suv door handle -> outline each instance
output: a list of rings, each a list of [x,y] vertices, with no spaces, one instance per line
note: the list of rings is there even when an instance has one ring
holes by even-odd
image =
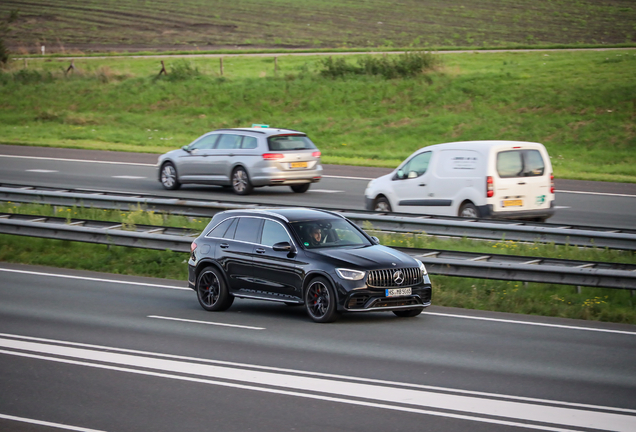
[[[258,248],[257,247],[256,252],[260,254],[263,254],[267,251],[263,248]]]
[[[229,246],[230,245],[226,243],[222,243],[221,245],[220,243],[220,247],[224,249],[228,248]]]

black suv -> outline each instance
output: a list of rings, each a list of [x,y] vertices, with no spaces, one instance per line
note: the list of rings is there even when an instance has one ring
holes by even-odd
[[[258,210],[231,210],[216,214],[201,235],[192,243],[189,264],[189,286],[196,291],[201,305],[207,311],[220,311],[228,309],[236,297],[284,302],[289,305],[304,305],[310,317],[317,322],[332,322],[343,312],[390,311],[400,317],[414,317],[431,304],[431,284],[423,263],[403,253],[380,245],[376,237],[371,237],[349,220],[333,212],[303,208],[278,208]]]

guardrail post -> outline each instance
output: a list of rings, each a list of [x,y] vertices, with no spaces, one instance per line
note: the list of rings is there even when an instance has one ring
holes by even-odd
[[[224,58],[220,57],[220,75],[223,76],[223,59]]]
[[[576,288],[576,292],[577,294],[581,294],[581,286],[577,286]]]

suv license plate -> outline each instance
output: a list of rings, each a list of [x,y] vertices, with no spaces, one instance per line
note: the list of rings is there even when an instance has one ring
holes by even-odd
[[[397,289],[387,289],[385,290],[386,294],[385,293],[386,297],[404,296],[413,294],[412,293],[412,289],[410,288],[399,288]]]
[[[503,207],[519,207],[523,206],[523,200],[516,199],[518,200],[503,200]]]
[[[307,168],[307,162],[293,162],[291,163],[290,164],[290,168]]]

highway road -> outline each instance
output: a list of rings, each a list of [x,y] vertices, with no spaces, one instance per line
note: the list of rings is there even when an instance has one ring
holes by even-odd
[[[400,319],[390,313],[346,314],[337,323],[322,325],[311,322],[302,308],[240,299],[226,312],[210,313],[200,309],[194,292],[186,288],[184,282],[8,264],[0,264],[0,430],[5,431],[204,431],[438,431],[442,432],[555,431],[635,431],[636,423],[636,326],[432,307],[416,318]]]
[[[156,155],[144,154],[0,145],[0,183],[6,183],[131,192],[196,199],[295,205],[347,209],[364,209],[364,190],[369,180],[391,171],[390,169],[325,165],[324,177],[305,194],[295,194],[287,187],[272,187],[256,189],[252,195],[241,197],[219,187],[186,185],[177,191],[165,191],[157,180]],[[549,223],[597,226],[627,229],[636,229],[636,184],[594,182],[565,180],[556,178],[557,213]]]

